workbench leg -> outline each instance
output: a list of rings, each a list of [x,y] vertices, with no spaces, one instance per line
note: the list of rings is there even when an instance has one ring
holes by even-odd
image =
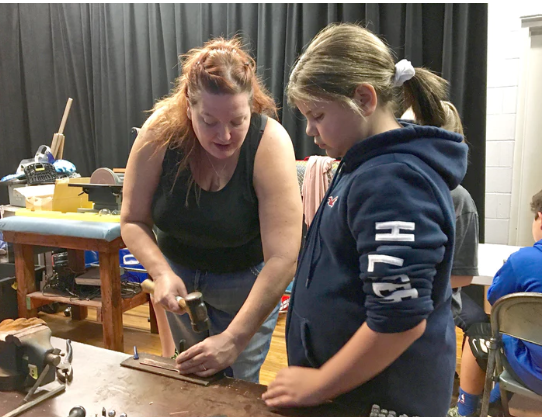
[[[81,274],[85,272],[85,268],[84,251],[80,250],[68,249],[68,265],[71,270],[77,275]],[[71,308],[71,316],[73,320],[84,320],[88,315],[88,308],[84,306],[72,305]]]
[[[71,316],[72,320],[84,320],[88,315],[88,308],[84,306],[75,305],[71,305]]]
[[[36,291],[35,280],[34,257],[33,247],[29,245],[14,243],[15,265],[15,270],[17,285],[18,314],[20,318],[27,318],[37,316],[37,309],[27,309],[26,296],[28,294]]]
[[[123,334],[122,307],[121,288],[118,252],[99,252],[101,288],[103,327],[103,332],[104,348],[112,350],[123,351]]]

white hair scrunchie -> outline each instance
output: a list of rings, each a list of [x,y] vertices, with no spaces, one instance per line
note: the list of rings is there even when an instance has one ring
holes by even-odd
[[[415,70],[410,61],[405,59],[400,60],[395,66],[394,87],[401,87],[404,83],[406,81],[410,80],[415,74]]]

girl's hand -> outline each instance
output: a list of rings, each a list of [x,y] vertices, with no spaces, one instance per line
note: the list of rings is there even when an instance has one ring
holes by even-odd
[[[288,407],[315,406],[327,401],[324,391],[324,382],[322,379],[322,372],[317,369],[301,367],[289,367],[278,372],[275,380],[269,385],[267,391],[261,396],[268,407]]]

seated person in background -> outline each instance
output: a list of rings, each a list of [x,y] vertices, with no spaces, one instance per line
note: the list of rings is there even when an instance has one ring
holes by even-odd
[[[456,231],[455,246],[451,276],[451,285],[453,290],[452,301],[452,311],[455,324],[465,332],[473,323],[490,322],[482,307],[467,295],[461,292],[461,287],[470,285],[474,276],[478,276],[478,247],[479,223],[476,205],[468,191],[460,185],[451,191],[456,218]],[[450,101],[440,101],[446,114],[443,125],[438,127],[464,135],[461,119],[455,106]],[[423,118],[415,114],[411,107],[401,117],[402,119],[413,120],[417,123]]]
[[[511,255],[507,261],[497,273],[488,292],[488,300],[492,305],[500,298],[506,295],[519,292],[537,292],[542,293],[542,190],[532,198],[531,207],[535,215],[532,228],[532,232],[535,243],[533,247],[526,247]],[[542,347],[507,336],[503,334],[502,339],[505,353],[509,366],[505,363],[509,371],[529,388],[542,396]],[[459,395],[457,406],[448,411],[448,417],[469,416],[475,416],[483,393],[485,374],[485,367],[479,365],[468,343],[466,342],[462,360]],[[494,404],[500,399],[498,383],[491,392],[490,403]]]

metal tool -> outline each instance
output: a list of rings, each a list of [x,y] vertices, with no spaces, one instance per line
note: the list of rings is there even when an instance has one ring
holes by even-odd
[[[195,332],[202,332],[208,330],[210,327],[210,323],[206,306],[203,301],[203,297],[201,292],[194,292],[189,294],[184,298],[177,296],[176,299],[182,309],[188,312],[191,322],[192,327]],[[142,290],[147,293],[153,294],[155,285],[153,281],[149,279],[147,279],[141,283]]]
[[[90,178],[90,184],[102,184],[115,185],[119,185],[123,184],[124,175],[116,173],[112,170],[106,167],[102,167],[95,170],[92,174]]]
[[[0,390],[16,390],[20,391],[28,387],[32,387],[30,395],[40,386],[45,385],[55,380],[55,368],[60,362],[60,350],[53,348],[50,341],[51,331],[41,319],[21,319],[9,322],[5,320],[0,327]]]
[[[94,203],[93,209],[78,209],[79,212],[98,212],[103,209],[107,209],[111,212],[120,210],[122,202],[123,174],[115,173],[110,168],[97,168],[92,174],[90,178],[90,183],[71,183],[67,185],[70,187],[79,187],[83,189],[83,192],[88,194],[88,200]]]
[[[24,404],[1,417],[14,417],[18,415],[49,398],[50,398],[63,391],[67,388],[65,384],[61,384],[56,388],[25,404]]]
[[[75,406],[77,407],[73,407],[70,411],[68,417],[86,417],[86,411],[84,407],[82,406]]]
[[[32,386],[23,400],[25,403],[2,417],[13,417],[52,397],[66,389],[65,380],[71,380],[73,373],[71,366],[73,354],[70,340],[67,341],[65,360],[61,363],[60,349],[54,348],[50,342],[51,332],[43,320],[33,318],[29,319],[21,319],[5,321],[0,324],[0,390],[22,390],[27,387]],[[55,373],[63,383],[34,399],[30,400],[38,388],[55,381]]]
[[[71,340],[67,339],[66,342],[66,354],[64,358],[58,366],[57,365],[56,372],[57,378],[64,383],[71,382],[73,378],[73,368],[71,363],[73,358],[73,351],[71,343]]]
[[[38,378],[35,383],[28,392],[26,396],[24,397],[23,402],[28,402],[28,401],[32,396],[36,390],[41,384],[43,380],[48,373],[50,366],[51,365],[47,364]]]

